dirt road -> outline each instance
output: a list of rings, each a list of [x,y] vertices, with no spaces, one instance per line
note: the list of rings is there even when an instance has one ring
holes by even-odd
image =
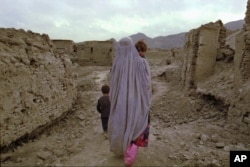
[[[227,123],[226,117],[226,113],[220,110],[212,103],[190,96],[184,95],[182,90],[161,78],[156,76],[157,69],[152,69],[153,91],[153,101],[151,110],[152,116],[150,134],[149,148],[140,148],[135,166],[229,166],[229,150],[250,150],[250,140],[248,135],[244,135],[233,129],[234,125]],[[96,109],[96,103],[101,94],[100,88],[103,83],[108,83],[109,72],[110,68],[106,67],[81,67],[77,66],[76,70],[78,74],[78,83],[79,95],[72,113],[52,127],[39,137],[31,141],[24,143],[13,150],[1,155],[1,166],[86,166],[123,166],[123,161],[122,157],[116,157],[109,150],[109,145],[108,140],[104,137],[101,126],[100,117]]]

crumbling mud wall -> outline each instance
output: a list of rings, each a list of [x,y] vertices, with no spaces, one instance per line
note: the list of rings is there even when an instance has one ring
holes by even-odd
[[[231,105],[228,112],[228,116],[229,120],[237,124],[241,131],[243,132],[247,132],[250,134],[250,100],[250,0],[248,0],[247,7],[247,9],[245,19],[245,23],[243,27],[242,32],[237,35],[236,40],[237,40],[236,45],[236,52],[234,60],[234,74],[235,72],[234,83],[235,98],[231,103]]]
[[[204,97],[210,97],[206,99],[213,99],[215,105],[221,105],[217,107],[221,112],[225,112],[230,123],[234,123],[239,131],[243,133],[250,134],[250,78],[250,10],[250,0],[248,1],[244,27],[241,32],[236,33],[235,42],[235,50],[226,45],[226,41],[225,30],[222,26],[221,22],[214,23],[210,23],[199,28],[190,31],[187,35],[187,41],[185,46],[186,54],[183,61],[182,80],[183,86],[188,90]]]
[[[250,1],[248,0],[247,9],[245,20],[245,24],[243,28],[244,39],[244,43],[243,56],[242,60],[240,64],[240,69],[242,72],[242,78],[243,82],[246,82],[249,78],[250,80]]]
[[[216,62],[217,55],[219,54],[221,47],[222,49],[225,45],[226,30],[220,20],[214,23],[210,23],[203,25],[197,29],[192,30],[186,34],[186,40],[185,49],[186,53],[183,60],[182,73],[182,82],[184,86],[187,90],[192,89],[197,87],[197,83],[202,80],[213,74]]]
[[[96,65],[111,66],[112,64],[113,59],[114,55],[114,42],[113,40],[109,40],[107,41],[89,41],[78,43],[76,45],[76,62],[81,65]]]
[[[182,74],[181,76],[182,80],[182,84],[186,90],[193,89],[197,88],[196,87],[196,85],[195,78],[196,80],[195,71],[196,64],[198,52],[199,43],[198,45],[199,33],[199,29],[194,29],[187,33],[186,36],[186,42],[184,50],[186,51],[186,54],[184,55],[182,69]]]
[[[72,64],[68,55],[64,54],[55,54],[53,50],[53,43],[46,34],[41,35],[30,31],[0,28],[0,85],[1,89],[0,94],[0,115],[1,141],[0,146],[2,150],[10,145],[14,142],[19,139],[33,134],[44,127],[48,125],[66,113],[69,112],[76,97],[76,88],[75,84],[76,76],[72,71]]]
[[[217,24],[211,23],[213,24],[208,24],[201,27],[199,33],[199,39],[198,44],[199,42],[198,52],[196,62],[196,67],[195,71],[196,81],[198,82],[203,79],[212,74],[213,74],[216,61],[216,59],[218,48],[220,48],[220,44],[218,40],[219,38],[220,33],[219,33],[221,28],[219,26],[217,29]]]
[[[52,41],[54,45],[54,51],[58,52],[59,53],[73,54],[75,50],[74,46],[75,46],[74,42],[71,40],[52,40]]]
[[[237,33],[235,39],[235,47],[234,66],[234,74],[235,72],[234,80],[234,84],[236,92],[238,92],[244,83],[246,83],[250,78],[250,1],[248,1],[246,14],[245,19],[245,23],[242,30]]]

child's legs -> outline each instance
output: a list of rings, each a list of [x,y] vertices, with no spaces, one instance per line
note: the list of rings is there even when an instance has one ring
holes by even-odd
[[[102,127],[104,132],[107,132],[108,128],[108,118],[101,118],[102,122]]]

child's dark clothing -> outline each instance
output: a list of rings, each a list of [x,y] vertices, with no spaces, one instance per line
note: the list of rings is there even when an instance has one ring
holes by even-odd
[[[108,95],[104,96],[106,95],[103,96],[98,99],[97,106],[97,110],[101,115],[102,125],[102,129],[103,127],[104,132],[107,132],[108,126],[108,122],[110,111],[110,100]]]

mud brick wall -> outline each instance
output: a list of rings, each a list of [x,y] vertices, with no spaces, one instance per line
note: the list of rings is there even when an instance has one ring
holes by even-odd
[[[235,77],[234,78],[235,91],[239,94],[242,87],[250,78],[250,1],[248,1],[247,8],[246,16],[245,19],[245,23],[241,32],[237,34],[235,43],[236,43],[235,47],[234,66]]]
[[[242,72],[243,78],[242,78],[244,83],[246,81],[249,79],[250,79],[250,1],[248,0],[247,7],[247,9],[245,19],[245,24],[243,28],[244,36],[244,42],[245,44],[243,52],[243,59],[240,66]]]
[[[247,9],[245,19],[245,23],[243,27],[242,31],[236,38],[236,53],[234,59],[234,67],[235,71],[234,84],[234,89],[236,94],[236,98],[234,99],[233,100],[228,112],[228,120],[235,123],[239,128],[240,132],[250,134],[250,80],[250,0],[248,0],[247,5]]]
[[[191,30],[190,32],[186,34],[186,38],[185,51],[186,53],[183,60],[182,73],[182,82],[184,86],[187,90],[190,89],[196,89],[198,83],[202,80],[208,76],[213,74],[216,62],[216,58],[219,52],[220,48],[225,47],[225,37],[226,39],[225,33],[226,31],[221,22],[222,21],[218,21],[214,23],[209,23],[202,26],[196,29]]]
[[[92,65],[111,66],[112,64],[112,63],[114,56],[114,41],[112,40],[108,40],[106,41],[88,41],[80,43],[77,43],[76,46],[77,49],[76,54],[77,59],[76,62],[81,65]]]
[[[234,84],[236,89],[237,89],[242,86],[242,78],[241,67],[240,67],[242,62],[243,56],[244,44],[245,46],[244,39],[244,34],[242,30],[240,33],[236,35],[235,40],[235,47],[234,64]]]
[[[220,48],[226,47],[225,46],[226,44],[227,30],[224,26],[221,20],[218,20],[216,23],[217,27],[219,30],[219,40]]]
[[[199,31],[198,29],[194,29],[187,33],[186,36],[186,42],[185,47],[184,49],[186,53],[183,59],[182,71],[182,75],[181,76],[183,85],[187,90],[190,89],[194,89],[196,88],[195,75],[195,69],[199,45],[198,41],[199,37]]]
[[[62,53],[73,54],[74,50],[74,42],[71,40],[52,40],[52,41],[54,45],[54,51],[59,52],[57,53]]]
[[[72,71],[72,64],[68,55],[62,54],[58,55],[53,52],[53,43],[46,34],[41,35],[30,31],[0,28],[0,109],[1,147],[5,147],[20,138],[33,132],[38,128],[40,128],[49,124],[70,110],[76,97],[76,88],[75,84],[76,76]]]
[[[213,74],[215,66],[217,53],[220,46],[219,40],[220,38],[220,28],[219,26],[218,28],[216,23],[214,24],[208,24],[201,27],[200,26],[199,33],[199,45],[196,63],[196,67],[195,74],[197,83],[198,82],[209,76]]]

